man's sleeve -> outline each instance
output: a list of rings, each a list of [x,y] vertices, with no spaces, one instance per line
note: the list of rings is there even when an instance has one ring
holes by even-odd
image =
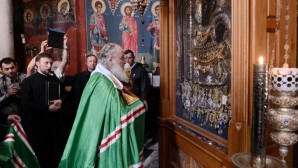
[[[3,100],[4,102],[5,96],[5,95],[0,94],[1,95],[0,100],[0,104]]]
[[[0,99],[0,103],[5,100],[6,96],[5,98],[5,94],[4,94],[0,91]],[[0,89],[1,91],[1,87],[2,88],[4,87],[1,85],[3,85],[2,82],[3,84],[3,79],[1,76],[0,81]]]
[[[59,69],[58,67],[54,72],[57,78],[61,81],[61,80],[64,75],[64,73],[63,75]]]

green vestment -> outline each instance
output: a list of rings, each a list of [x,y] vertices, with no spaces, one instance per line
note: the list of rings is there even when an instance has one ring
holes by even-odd
[[[76,117],[60,163],[59,167],[64,168],[94,168],[92,167],[114,168],[142,167],[142,162],[141,162],[144,139],[144,117],[145,109],[143,103],[139,100],[130,105],[125,104],[121,97],[118,89],[114,87],[112,82],[103,74],[96,72],[90,78],[85,88],[78,108]]]

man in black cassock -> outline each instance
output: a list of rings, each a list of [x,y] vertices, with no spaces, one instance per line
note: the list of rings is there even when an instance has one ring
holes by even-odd
[[[146,70],[141,63],[135,62],[135,57],[134,53],[130,50],[127,50],[124,52],[125,56],[125,61],[130,64],[131,68],[131,76],[130,78],[133,85],[130,91],[136,95],[141,99],[144,104],[146,108],[145,127],[145,138],[152,138],[152,142],[156,141],[158,128],[157,129],[157,124],[156,120],[157,120],[158,111],[154,108],[157,106],[152,105],[157,103],[151,98],[155,95],[151,92],[157,92],[153,90],[150,91],[150,100],[149,97],[150,83],[150,79]],[[148,101],[151,105],[148,111]]]
[[[60,114],[60,110],[62,102],[59,98],[55,100],[48,101],[47,90],[48,82],[59,84],[59,79],[54,75],[56,74],[50,72],[51,66],[53,61],[52,56],[46,53],[40,53],[36,58],[37,72],[29,77],[25,78],[21,84],[21,91],[20,89],[22,103],[23,113],[24,113],[23,120],[23,125],[26,133],[34,151],[42,168],[51,168],[58,167],[60,156],[61,158],[61,146],[59,132],[61,123]]]
[[[148,108],[148,102],[147,104],[148,95],[150,87],[150,82],[148,74],[146,70],[141,63],[135,62],[135,56],[132,50],[127,50],[124,52],[125,58],[124,56],[126,63],[130,64],[131,68],[131,74],[130,78],[133,85],[130,91],[140,98],[144,104],[146,108],[147,110]]]
[[[84,89],[90,77],[91,73],[95,68],[97,64],[97,57],[95,55],[91,54],[90,54],[86,56],[86,62],[87,70],[83,72],[78,74],[75,81],[73,89],[74,93],[74,97],[76,102],[77,107],[79,103]]]
[[[64,101],[63,102],[63,126],[65,131],[62,136],[65,138],[61,138],[66,142],[72,127],[76,114],[79,103],[84,89],[90,77],[92,71],[96,68],[97,62],[97,57],[93,54],[88,54],[86,57],[86,64],[87,70],[76,75],[77,76],[73,79],[75,80],[66,81],[70,78],[65,78],[63,84],[66,84],[66,86],[70,86],[72,87],[70,92],[66,93],[68,98]]]
[[[148,136],[152,137],[154,133],[153,132],[155,131],[154,126],[157,124],[151,124],[156,121],[155,117],[151,111],[147,112],[148,108],[148,96],[150,88],[150,79],[148,75],[148,73],[141,63],[137,62],[135,62],[135,56],[132,50],[127,50],[124,52],[124,56],[126,63],[128,63],[131,67],[131,74],[130,79],[133,85],[130,91],[140,98],[141,100],[144,104],[146,109],[145,126],[145,136],[148,137]]]

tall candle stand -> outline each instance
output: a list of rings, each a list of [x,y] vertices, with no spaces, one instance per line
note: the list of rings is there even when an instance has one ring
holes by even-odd
[[[237,153],[232,156],[232,161],[235,166],[239,168],[267,168],[271,167],[278,168],[282,166],[279,160],[273,157],[266,156],[266,135],[268,108],[268,95],[269,87],[268,80],[269,82],[268,75],[268,65],[263,63],[262,57],[261,56],[258,64],[254,64],[253,71],[253,116],[252,121],[251,144],[251,153]]]
[[[298,110],[295,110],[295,108],[298,104],[298,97],[297,93],[298,87],[298,68],[290,68],[285,67],[281,68],[272,68],[271,72],[272,80],[272,89],[268,100],[276,106],[273,108],[269,109],[268,118],[269,122],[272,126],[274,130],[270,135],[273,141],[280,145],[279,149],[279,153],[282,158],[282,162],[285,168],[286,166],[286,161],[283,159],[287,156],[288,150],[288,146],[294,145],[298,141],[298,137],[295,132],[298,128]]]

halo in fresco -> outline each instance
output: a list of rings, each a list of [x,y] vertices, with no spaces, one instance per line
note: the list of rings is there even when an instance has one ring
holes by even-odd
[[[50,13],[51,9],[50,11],[50,6],[49,5],[45,3],[46,4],[43,4],[40,8],[39,12],[41,17],[44,18],[45,18],[49,17]],[[42,11],[43,13],[43,9],[46,9],[47,13],[46,17],[45,15],[44,17]]]
[[[155,2],[154,2],[151,8],[151,13],[155,16],[159,16],[157,15],[155,10],[156,6],[160,5],[160,3],[161,2],[157,1]]]
[[[132,8],[132,4],[128,2],[124,2],[126,3],[123,3],[120,9],[122,16],[126,16],[125,12],[124,11],[125,7],[127,6],[131,6]],[[134,17],[135,13],[133,10],[131,16]]]
[[[104,13],[106,9],[106,5],[104,1],[102,0],[92,0],[92,5],[91,3],[93,11],[96,12],[95,3],[98,1],[102,3],[102,8],[101,13]]]
[[[27,17],[26,17],[29,12],[31,16],[30,21],[31,22],[32,22],[34,17],[33,12],[31,9],[27,9],[24,11],[23,18],[26,23],[27,21]]]
[[[69,12],[70,8],[70,4],[68,0],[60,0],[58,3],[57,8],[58,12],[62,13],[61,12],[61,5],[66,2],[67,3],[67,7],[64,13],[62,14],[65,15]]]

